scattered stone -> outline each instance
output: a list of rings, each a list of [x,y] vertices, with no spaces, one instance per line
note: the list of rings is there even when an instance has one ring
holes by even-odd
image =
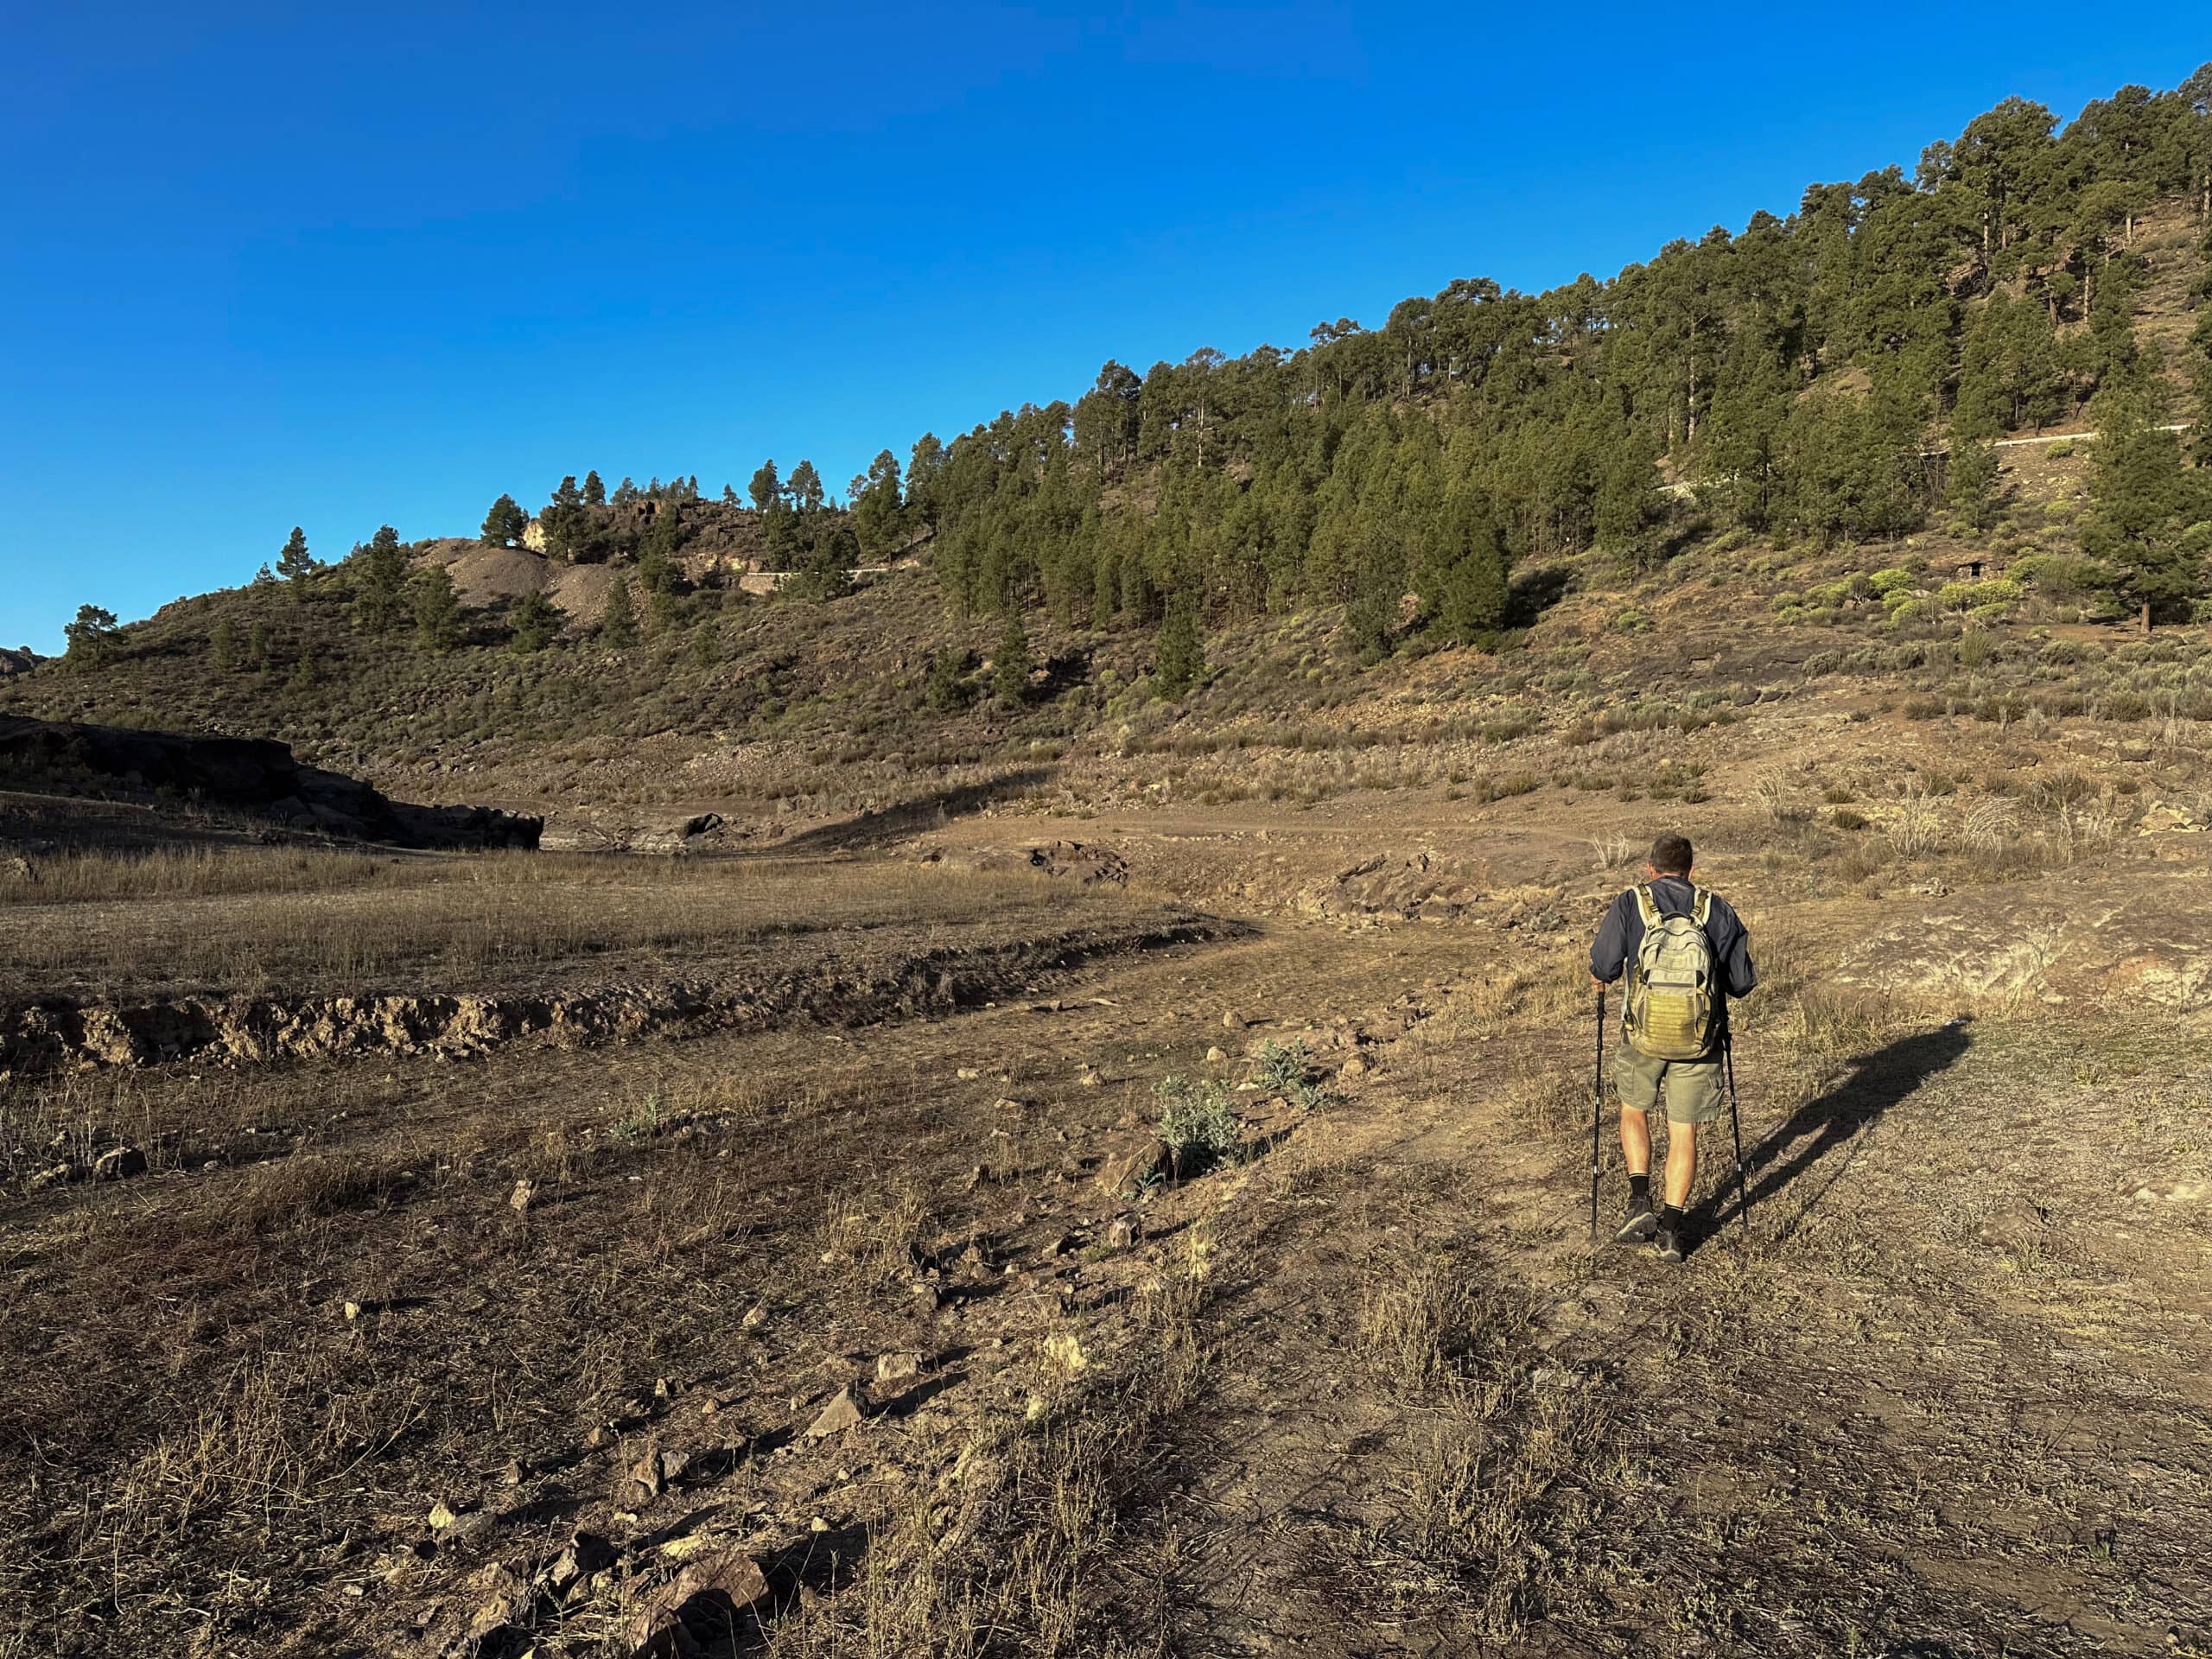
[[[1086,1067],[1078,1074],[1077,1081],[1081,1087],[1097,1087],[1103,1085],[1103,1078],[1096,1070]]]
[[[822,1516],[812,1516],[810,1522],[810,1531],[816,1534],[823,1534],[833,1530],[832,1523]]]
[[[1234,1031],[1244,1028],[1246,1021],[1233,1011],[1224,1013],[1222,1018],[1222,1023],[1224,1028]]]
[[[443,1531],[452,1527],[459,1517],[458,1512],[442,1498],[434,1503],[428,1518],[428,1524],[433,1531]]]
[[[468,1588],[478,1597],[477,1608],[467,1628],[467,1642],[479,1645],[527,1610],[533,1587],[503,1563],[494,1562],[480,1569],[467,1579]]]
[[[748,1330],[759,1329],[766,1323],[770,1316],[766,1303],[755,1303],[743,1316],[741,1322],[742,1328]]]
[[[1370,1069],[1367,1061],[1355,1052],[1347,1058],[1339,1068],[1338,1076],[1349,1079],[1357,1079],[1367,1076]]]
[[[701,1554],[645,1599],[632,1624],[631,1659],[678,1659],[702,1650],[701,1640],[685,1626],[686,1605],[699,1599],[709,1604],[699,1610],[702,1625],[721,1625],[733,1611],[743,1611],[765,1599],[770,1592],[766,1575],[757,1561],[740,1550],[726,1548]]]
[[[611,1438],[609,1430],[605,1425],[593,1427],[585,1433],[584,1441],[586,1447],[595,1450],[605,1446]]]
[[[356,1321],[360,1318],[364,1311],[361,1305],[356,1301],[347,1300],[343,1306],[343,1316],[349,1323]]]
[[[1979,1242],[1990,1248],[2018,1249],[2041,1237],[2047,1229],[2048,1213],[2031,1201],[2021,1196],[1999,1207],[1979,1224],[1975,1233]]]
[[[1123,1251],[1133,1248],[1142,1237],[1141,1225],[1134,1217],[1123,1216],[1116,1218],[1109,1226],[1107,1235],[1107,1244],[1112,1250]]]
[[[1061,1332],[1047,1337],[1044,1344],[1044,1353],[1046,1359],[1070,1376],[1077,1374],[1088,1368],[1089,1361],[1083,1351],[1077,1336],[1073,1332]]]
[[[627,1478],[644,1491],[648,1497],[658,1497],[664,1489],[667,1479],[667,1459],[671,1454],[664,1453],[656,1443],[649,1442],[644,1454],[631,1465]]]
[[[519,1459],[511,1459],[503,1469],[501,1476],[502,1484],[510,1488],[521,1486],[525,1481],[527,1474],[526,1469]]]
[[[606,1538],[580,1529],[543,1575],[545,1583],[557,1594],[563,1594],[596,1573],[613,1566],[617,1556]]]
[[[808,1436],[818,1439],[846,1431],[866,1421],[867,1405],[855,1389],[849,1386],[838,1392],[807,1430]]]
[[[497,1523],[494,1516],[488,1511],[473,1510],[455,1517],[452,1523],[439,1535],[441,1551],[460,1548],[489,1535]]]
[[[91,1168],[91,1177],[95,1182],[130,1179],[144,1173],[148,1166],[144,1153],[136,1147],[124,1146],[108,1149],[96,1158]]]
[[[977,1069],[970,1067],[960,1067],[956,1070],[956,1077],[961,1081],[974,1081],[978,1079],[982,1074]]]
[[[536,1187],[528,1179],[517,1179],[509,1198],[510,1207],[518,1213],[525,1212],[531,1208],[536,1198]]]
[[[886,1383],[908,1381],[919,1376],[922,1369],[922,1357],[918,1352],[906,1351],[884,1354],[879,1357],[875,1370],[876,1381]]]
[[[1121,1158],[1109,1160],[1098,1177],[1099,1185],[1116,1197],[1133,1197],[1167,1177],[1172,1166],[1172,1155],[1166,1141],[1153,1137]]]
[[[1229,1057],[1225,1052],[1217,1046],[1209,1047],[1205,1058],[1208,1064],[1221,1064],[1226,1062]]]
[[[1052,1258],[1062,1258],[1073,1253],[1079,1248],[1080,1241],[1077,1235],[1071,1233],[1063,1233],[1048,1246],[1046,1255]]]

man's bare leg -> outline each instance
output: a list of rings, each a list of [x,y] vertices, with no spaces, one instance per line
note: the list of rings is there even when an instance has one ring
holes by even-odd
[[[1665,1203],[1670,1208],[1682,1210],[1694,1185],[1696,1164],[1696,1125],[1669,1122],[1664,1185]],[[1649,1153],[1647,1141],[1645,1156],[1648,1166]]]
[[[1620,1113],[1620,1138],[1627,1172],[1631,1177],[1648,1176],[1651,1160],[1651,1147],[1647,1113],[1624,1107]]]
[[[1650,1140],[1647,1113],[1622,1106],[1620,1116],[1620,1138],[1630,1188],[1630,1214],[1616,1236],[1616,1243],[1641,1242],[1651,1238],[1657,1225],[1649,1198]]]
[[[1670,1121],[1664,1183],[1664,1206],[1660,1214],[1656,1242],[1662,1260],[1679,1263],[1686,1255],[1684,1209],[1694,1184],[1696,1159],[1696,1125]]]

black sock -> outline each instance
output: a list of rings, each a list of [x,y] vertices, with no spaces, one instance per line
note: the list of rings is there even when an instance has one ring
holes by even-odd
[[[1648,1173],[1642,1174],[1631,1173],[1628,1176],[1630,1188],[1631,1209],[1648,1208],[1649,1204],[1649,1178]]]
[[[1662,1211],[1662,1222],[1669,1230],[1679,1230],[1687,1219],[1683,1208],[1671,1205],[1665,1205]]]

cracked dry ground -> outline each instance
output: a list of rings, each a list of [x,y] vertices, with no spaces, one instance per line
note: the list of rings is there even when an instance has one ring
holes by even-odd
[[[992,1008],[851,1030],[717,1035],[604,1051],[101,1077],[111,1111],[192,1128],[194,1168],[10,1202],[8,1351],[38,1359],[9,1380],[4,1594],[15,1652],[563,1654],[763,1649],[789,1653],[2044,1655],[2212,1650],[2208,1103],[2196,1016],[1823,992],[1811,905],[1762,894],[1751,866],[1714,872],[1765,931],[1775,967],[1742,1025],[1752,1211],[1746,1226],[1707,1166],[1707,1239],[1681,1270],[1586,1242],[1588,1002],[1574,963],[1580,891],[1552,926],[1260,925],[1253,936],[1093,962]],[[1125,1201],[1096,1179],[1144,1141],[1160,1076],[1249,1077],[1251,1048],[1304,1033],[1321,1073],[1363,1060],[1313,1116],[1243,1092],[1256,1157]],[[807,1432],[849,1387],[867,1421],[817,1438]]]

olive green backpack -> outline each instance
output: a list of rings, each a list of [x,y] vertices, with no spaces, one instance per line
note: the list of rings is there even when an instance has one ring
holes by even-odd
[[[1630,972],[1624,1020],[1625,1038],[1637,1052],[1669,1062],[1707,1058],[1714,1046],[1722,1001],[1716,986],[1715,962],[1706,927],[1713,901],[1710,893],[1695,887],[1690,915],[1662,916],[1650,887],[1647,883],[1632,889],[1643,925],[1643,936]]]

